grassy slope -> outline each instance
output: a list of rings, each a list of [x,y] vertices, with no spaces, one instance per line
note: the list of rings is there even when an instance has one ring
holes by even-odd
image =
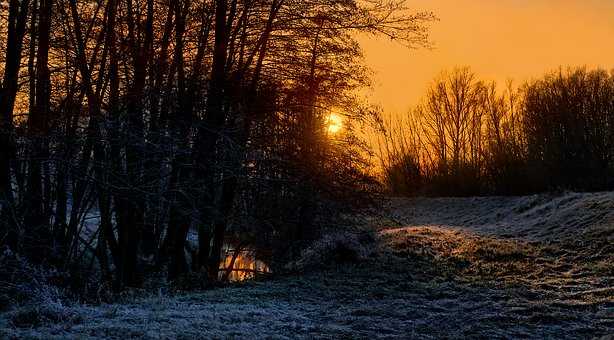
[[[353,264],[337,265],[320,272],[198,293],[137,299],[121,304],[94,307],[47,305],[5,313],[0,319],[0,337],[66,338],[71,337],[138,338],[257,337],[291,338],[302,337],[338,338],[411,337],[421,338],[460,337],[523,337],[582,338],[614,334],[613,250],[611,245],[614,210],[606,210],[614,203],[614,194],[574,195],[556,198],[540,196],[520,198],[392,200],[390,217],[373,222],[378,226],[378,242],[374,256]]]

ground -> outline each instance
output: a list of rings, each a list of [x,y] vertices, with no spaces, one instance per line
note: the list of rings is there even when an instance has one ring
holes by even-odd
[[[369,216],[369,228],[375,228],[375,241],[356,252],[359,256],[353,262],[331,265],[322,270],[252,282],[204,292],[128,299],[125,303],[99,306],[61,305],[57,302],[8,312],[0,316],[0,338],[15,337],[48,339],[96,337],[105,338],[345,338],[451,338],[464,337],[493,338],[583,338],[606,337],[614,335],[614,193],[597,193],[509,198],[431,199],[390,199],[380,217]],[[360,243],[338,240],[349,247]]]

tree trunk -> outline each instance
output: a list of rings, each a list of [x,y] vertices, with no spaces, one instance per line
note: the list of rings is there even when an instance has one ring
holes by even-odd
[[[35,238],[31,255],[38,254],[43,255],[46,247],[51,245],[52,240],[48,222],[47,210],[45,206],[49,197],[45,197],[44,191],[46,191],[43,178],[43,163],[47,161],[49,157],[48,140],[47,142],[50,111],[51,82],[48,61],[50,39],[52,8],[52,0],[40,0],[38,24],[38,44],[36,62],[36,81],[35,106],[30,111],[28,122],[30,146],[27,199],[28,203],[25,218],[25,226],[31,230]]]
[[[14,196],[12,187],[11,164],[14,159],[15,152],[13,114],[18,87],[18,81],[23,43],[23,39],[25,34],[29,1],[25,0],[20,1],[13,0],[9,1],[9,12],[4,74],[0,90],[0,206],[0,234],[6,237],[6,244],[14,250],[19,246],[19,234],[17,229],[19,224],[14,213]]]
[[[220,132],[225,122],[225,113],[223,109],[226,83],[226,66],[228,42],[227,19],[227,0],[215,0],[215,42],[210,84],[205,117],[199,129],[195,151],[196,170],[203,173],[204,183],[203,190],[209,194],[201,205],[201,217],[205,220],[200,223],[211,223],[212,214],[211,209],[214,203],[214,185],[216,173],[215,166],[215,151]],[[202,247],[199,251],[200,264],[211,263],[203,260],[209,256],[208,244],[210,243],[211,231],[207,230],[205,226],[201,226],[199,230],[199,243]],[[217,267],[207,269],[210,274],[214,271],[214,275],[210,275],[210,279],[217,280]]]

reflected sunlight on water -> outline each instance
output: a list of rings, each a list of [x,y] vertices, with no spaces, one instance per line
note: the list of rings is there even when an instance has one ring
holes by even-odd
[[[267,264],[257,258],[255,249],[251,248],[238,248],[238,254],[236,245],[226,244],[223,250],[224,262],[220,267],[220,279],[225,279],[226,275],[229,282],[239,282],[256,278],[257,275],[270,273],[270,269]]]

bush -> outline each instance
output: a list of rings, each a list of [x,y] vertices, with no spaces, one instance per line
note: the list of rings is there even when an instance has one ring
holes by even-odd
[[[58,303],[62,300],[63,294],[56,284],[63,280],[63,275],[56,270],[33,265],[19,255],[12,252],[7,247],[0,255],[0,310],[7,310],[14,306],[35,305],[46,305]]]
[[[346,231],[327,234],[302,251],[301,255],[299,259],[286,265],[286,270],[293,271],[303,271],[333,264],[350,263],[355,263],[373,256],[375,248],[375,238],[371,233],[361,232],[352,232]]]

